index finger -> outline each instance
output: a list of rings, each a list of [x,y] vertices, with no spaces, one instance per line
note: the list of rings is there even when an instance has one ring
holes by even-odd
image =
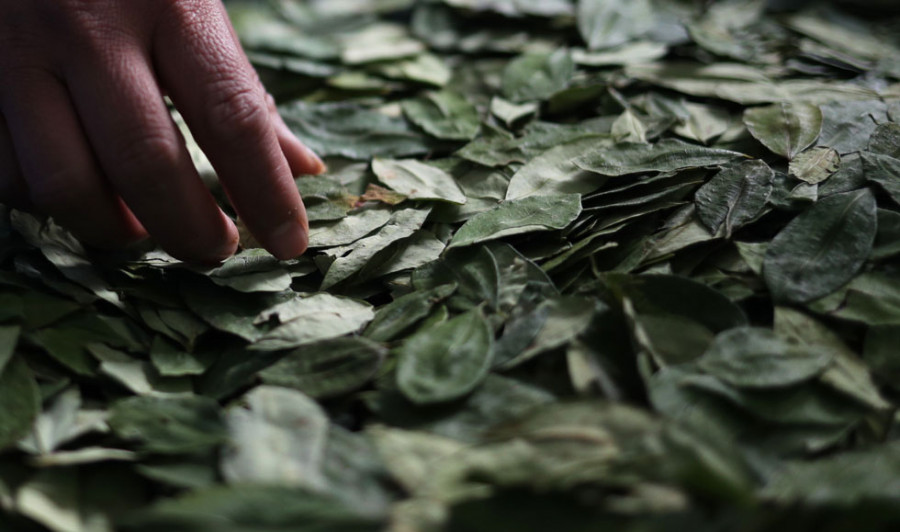
[[[308,224],[305,209],[293,180],[290,166],[282,150],[265,95],[250,64],[232,33],[227,15],[219,1],[175,2],[159,23],[154,46],[159,77],[222,181],[223,186],[238,214],[260,243],[274,255],[282,259],[292,258],[305,252],[308,240]]]

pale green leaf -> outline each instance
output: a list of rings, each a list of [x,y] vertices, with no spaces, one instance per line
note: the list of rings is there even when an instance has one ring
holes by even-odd
[[[722,165],[745,156],[739,152],[716,148],[706,148],[674,139],[666,139],[650,146],[638,143],[624,143],[593,150],[587,154],[575,159],[575,163],[583,169],[603,175],[618,176],[646,172],[668,172],[692,168]]]
[[[825,181],[840,169],[841,163],[841,158],[837,151],[831,148],[817,147],[796,155],[790,163],[790,174],[808,184],[816,185]]]
[[[813,144],[818,138],[822,129],[823,119],[823,113],[818,106],[806,103],[780,103],[769,106],[749,109],[744,113],[744,122],[753,136],[773,152],[791,160],[798,154]]]
[[[372,163],[372,170],[381,182],[391,189],[411,199],[422,199],[439,200],[457,204],[465,204],[467,199],[451,175],[437,167],[415,160],[392,160],[375,158]]]
[[[459,229],[449,244],[449,248],[459,247],[518,234],[566,228],[581,212],[581,197],[577,194],[556,194],[543,196],[533,196],[504,202],[494,210],[476,215]]]

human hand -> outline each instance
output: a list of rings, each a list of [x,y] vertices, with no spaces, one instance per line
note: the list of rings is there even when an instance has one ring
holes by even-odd
[[[236,251],[239,233],[202,183],[165,104],[164,93],[174,102],[214,167],[236,211],[259,242],[282,260],[301,254],[306,248],[309,223],[292,175],[321,173],[325,165],[295,138],[281,120],[243,52],[220,0],[0,0],[0,200],[13,205],[30,204],[68,228],[86,243],[105,248],[121,247],[150,235],[173,256],[188,261],[210,262],[224,259]]]

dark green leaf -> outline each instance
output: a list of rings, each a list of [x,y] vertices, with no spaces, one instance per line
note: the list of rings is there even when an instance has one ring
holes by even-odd
[[[471,140],[477,135],[480,128],[480,118],[477,108],[460,95],[453,92],[445,91],[443,92],[429,93],[420,98],[404,102],[403,107],[404,112],[408,119],[431,135],[439,139],[463,141]]]
[[[528,53],[510,62],[503,74],[502,88],[505,97],[516,102],[545,99],[562,90],[569,84],[574,72],[574,63],[569,52],[563,48],[552,53],[538,52]]]
[[[28,433],[41,408],[39,390],[33,374],[26,364],[18,358],[13,358],[0,373],[0,451],[7,449]]]
[[[378,112],[353,106],[332,104],[321,104],[317,105],[298,102],[280,109],[282,116],[293,132],[309,147],[321,155],[338,155],[354,159],[367,159],[374,156],[389,157],[399,157],[425,153],[432,149],[429,141],[414,131],[402,118],[397,119]]]
[[[111,428],[120,438],[137,441],[141,449],[148,452],[167,454],[188,454],[204,452],[225,442],[227,435],[224,423],[218,405],[214,400],[198,396],[175,399],[163,399],[148,397],[134,397],[118,401],[111,407],[109,422]]]
[[[774,171],[761,161],[746,161],[727,167],[717,174],[706,184],[697,191],[696,196],[697,213],[704,225],[713,233],[717,233],[722,229],[727,239],[737,229],[758,217],[764,209],[773,188]]]
[[[835,195],[822,200],[794,220],[773,240],[766,253],[763,272],[768,286],[777,300],[802,303],[830,294],[851,280],[859,270],[871,252],[877,228],[875,198],[869,190],[864,189],[857,192]]]
[[[259,374],[263,383],[296,389],[314,398],[323,398],[343,395],[361,387],[374,377],[384,359],[386,350],[377,343],[361,338],[350,338],[328,340],[303,347],[290,352],[277,362]]]
[[[417,291],[398,298],[392,302],[378,309],[374,319],[369,324],[364,333],[366,337],[379,342],[385,342],[390,341],[429,315],[436,304],[440,303],[452,294],[457,288],[455,284],[447,284],[428,290]]]
[[[705,371],[735,386],[749,388],[771,388],[789,386],[808,380],[822,373],[832,360],[831,356],[826,352],[793,347],[781,340],[768,329],[747,327],[729,330],[719,334],[710,348],[697,363]]]
[[[472,310],[445,323],[420,331],[406,340],[399,351],[400,358],[397,371],[398,386],[407,398],[418,404],[441,403],[461,398],[474,390],[486,376],[493,357],[493,332],[489,327],[481,310]]]

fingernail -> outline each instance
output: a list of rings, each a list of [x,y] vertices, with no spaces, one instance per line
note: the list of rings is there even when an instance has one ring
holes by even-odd
[[[308,234],[299,219],[293,219],[280,226],[270,235],[268,249],[274,256],[281,260],[287,260],[298,257],[306,251],[308,243]]]
[[[327,172],[327,167],[320,157],[314,152],[309,148],[304,145],[304,149],[307,154],[309,158],[312,162],[315,169],[312,175],[318,175]]]
[[[234,227],[234,223],[223,212],[221,216],[227,229],[228,237],[225,242],[209,260],[211,263],[220,263],[231,257],[236,251],[239,245],[236,227]]]

